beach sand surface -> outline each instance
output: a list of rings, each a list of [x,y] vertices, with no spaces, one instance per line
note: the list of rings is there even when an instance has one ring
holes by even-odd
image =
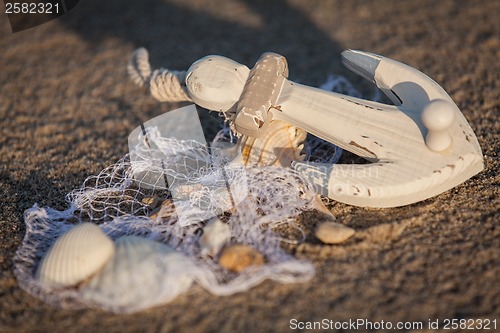
[[[496,318],[500,327],[500,179],[498,174],[500,145],[500,1],[441,1],[253,1],[247,0],[215,1],[106,1],[84,0],[64,17],[13,35],[5,13],[0,16],[0,332],[285,332],[291,330],[290,321],[346,321],[360,319],[390,322],[422,322],[427,330],[428,320]],[[404,207],[388,209],[367,209],[332,202],[330,208],[340,222],[356,229],[359,234],[342,245],[322,245],[310,235],[305,242],[290,249],[295,256],[312,262],[317,269],[314,278],[302,284],[283,284],[267,281],[248,291],[226,297],[213,296],[197,285],[168,304],[130,315],[118,315],[94,309],[68,310],[53,308],[19,289],[14,275],[12,258],[25,233],[23,212],[35,204],[61,209],[66,208],[65,195],[80,185],[86,177],[95,174],[127,153],[127,135],[142,122],[181,106],[156,101],[127,77],[126,65],[131,52],[140,45],[148,48],[153,68],[187,69],[194,61],[208,54],[221,54],[251,67],[264,51],[273,51],[285,55],[288,60],[291,80],[318,87],[331,74],[344,75],[362,91],[370,91],[368,85],[340,65],[340,52],[346,49],[357,49],[384,55],[417,68],[442,85],[459,107],[475,132],[484,154],[485,170],[458,186],[436,197]],[[216,129],[221,120],[211,113],[203,119],[204,126]],[[307,212],[302,218],[305,226],[314,226],[319,216]]]

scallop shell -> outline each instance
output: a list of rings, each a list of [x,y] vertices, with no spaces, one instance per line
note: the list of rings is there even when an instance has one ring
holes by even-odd
[[[83,299],[91,303],[96,303],[108,309],[123,312],[131,312],[167,302],[188,289],[192,284],[196,268],[189,258],[167,246],[161,243],[134,236],[125,236],[116,240],[116,252],[114,256],[98,275],[94,276],[88,283],[81,288],[80,292]]]
[[[242,161],[245,166],[278,166],[289,167],[292,161],[300,160],[304,160],[305,156],[304,151],[304,143],[307,133],[301,129],[282,121],[272,120],[263,136],[257,138],[245,136],[240,137],[237,144],[240,148],[242,153]]]
[[[90,277],[99,271],[110,259],[113,255],[115,251],[114,243],[97,225],[90,223],[83,223],[74,227],[58,238],[43,258],[37,270],[35,277],[41,282],[48,285],[61,287],[74,286]]]

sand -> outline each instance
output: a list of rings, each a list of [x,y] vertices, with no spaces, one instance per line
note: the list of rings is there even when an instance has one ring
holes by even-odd
[[[290,331],[290,321],[353,320],[364,318],[374,321],[422,321],[426,329],[429,320],[461,319],[496,318],[500,327],[500,282],[499,171],[500,1],[272,1],[201,1],[102,1],[84,0],[65,17],[13,35],[5,14],[0,14],[0,194],[0,332],[238,332]],[[368,89],[357,77],[341,67],[340,51],[350,48],[382,54],[415,67],[432,77],[448,91],[474,129],[484,153],[485,170],[461,185],[438,196],[409,206],[391,209],[366,209],[333,202],[330,207],[340,222],[358,230],[358,234],[343,245],[324,246],[311,236],[302,244],[290,249],[297,257],[312,261],[318,271],[308,283],[283,285],[267,281],[249,291],[228,297],[215,297],[197,286],[167,305],[130,315],[117,315],[93,309],[75,310],[53,309],[18,288],[13,272],[12,258],[24,235],[23,211],[35,204],[65,209],[64,194],[80,185],[85,178],[117,160],[127,152],[127,136],[138,124],[179,106],[172,104],[160,104],[129,80],[125,69],[130,52],[141,45],[150,50],[152,66],[185,69],[194,61],[208,54],[221,54],[251,66],[265,50],[284,54],[289,61],[291,79],[316,86],[325,81],[329,74],[343,74],[362,89]],[[314,226],[317,215],[304,214],[304,224]],[[217,118],[210,116],[204,125],[217,126]]]

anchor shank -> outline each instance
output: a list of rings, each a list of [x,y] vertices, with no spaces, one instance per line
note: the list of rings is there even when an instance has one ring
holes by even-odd
[[[397,148],[401,149],[401,143],[394,142],[394,137],[406,141],[423,141],[423,137],[419,130],[418,125],[397,107],[347,96],[310,87],[288,81],[283,89],[277,106],[273,111],[273,118],[286,121],[311,133],[325,140],[333,143],[370,161],[383,160],[389,158],[391,149]]]

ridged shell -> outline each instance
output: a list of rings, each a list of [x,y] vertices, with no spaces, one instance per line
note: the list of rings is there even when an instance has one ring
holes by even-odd
[[[304,148],[304,143],[307,133],[301,129],[281,121],[273,120],[270,124],[263,136],[257,138],[245,136],[241,136],[238,140],[238,144],[242,153],[242,158],[244,166],[278,166],[289,167],[292,161],[299,161],[304,160],[305,156],[303,152]]]
[[[36,277],[39,281],[48,285],[61,287],[74,286],[90,277],[99,271],[110,259],[113,255],[115,251],[114,243],[97,225],[90,223],[84,223],[76,226],[71,229],[58,238],[43,258],[36,272]]]
[[[116,240],[116,253],[99,274],[95,276],[85,285],[80,290],[82,296],[85,300],[103,305],[108,308],[123,311],[132,311],[167,302],[188,289],[193,282],[194,266],[186,256],[161,243],[134,236],[125,236]]]

